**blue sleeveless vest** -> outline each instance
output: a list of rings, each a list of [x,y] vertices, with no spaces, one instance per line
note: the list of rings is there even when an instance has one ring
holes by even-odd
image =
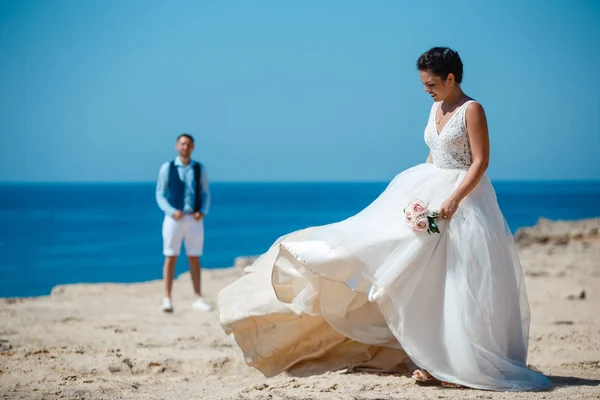
[[[185,183],[181,179],[178,172],[178,168],[172,160],[169,165],[168,184],[168,193],[166,194],[166,198],[171,205],[178,210],[183,210],[184,204]],[[195,201],[193,211],[198,212],[202,206],[200,185],[201,177],[201,165],[197,162],[193,164],[194,172]]]

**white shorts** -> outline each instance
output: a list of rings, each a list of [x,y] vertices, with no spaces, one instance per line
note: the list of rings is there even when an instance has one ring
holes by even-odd
[[[203,220],[197,221],[192,216],[186,214],[181,219],[176,220],[170,216],[166,215],[162,225],[163,247],[163,254],[166,256],[178,256],[180,253],[182,242],[184,243],[187,256],[200,256],[203,254],[204,236],[204,231]]]

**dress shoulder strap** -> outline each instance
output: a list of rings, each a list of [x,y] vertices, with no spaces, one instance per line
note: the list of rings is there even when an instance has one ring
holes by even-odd
[[[430,121],[435,119],[435,115],[437,110],[440,103],[438,102],[433,102],[430,112],[429,121],[430,119]]]
[[[466,112],[468,105],[474,102],[477,102],[474,100],[469,100],[465,102],[458,111],[459,112],[462,114],[460,116],[463,126],[467,127],[466,126]]]

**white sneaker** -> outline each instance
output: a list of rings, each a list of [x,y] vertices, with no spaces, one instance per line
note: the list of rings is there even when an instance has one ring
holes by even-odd
[[[205,311],[210,311],[214,308],[209,304],[201,297],[197,299],[192,303],[192,308],[196,310]]]
[[[164,298],[163,300],[162,307],[162,311],[166,313],[171,313],[173,312],[173,308],[171,300],[168,298]]]

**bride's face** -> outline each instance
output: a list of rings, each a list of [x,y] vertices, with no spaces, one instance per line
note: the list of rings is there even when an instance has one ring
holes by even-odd
[[[424,71],[420,71],[420,78],[422,83],[424,87],[425,92],[429,94],[435,102],[443,101],[451,92],[453,88],[453,75],[451,74],[445,79],[443,79],[439,76],[432,73],[428,70]]]

